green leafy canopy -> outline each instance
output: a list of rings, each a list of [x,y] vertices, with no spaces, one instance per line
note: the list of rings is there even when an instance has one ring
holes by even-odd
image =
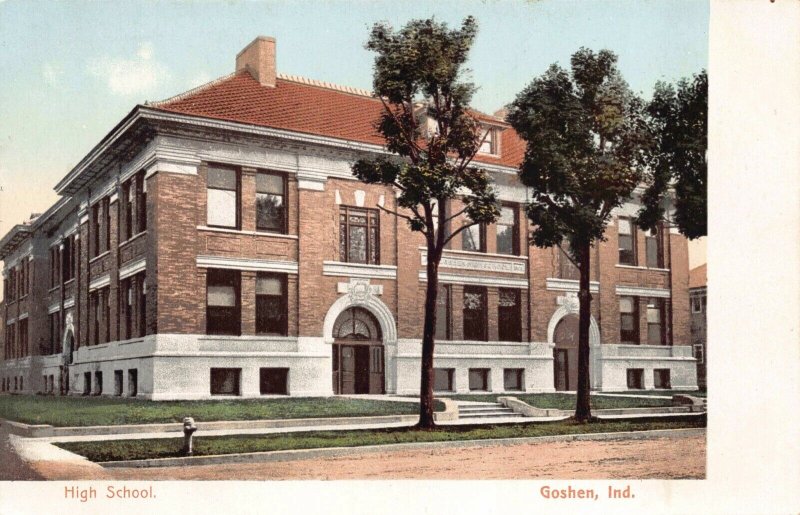
[[[469,216],[470,224],[493,221],[498,215],[497,200],[486,172],[471,164],[483,137],[478,121],[468,107],[476,87],[464,79],[467,56],[477,32],[477,24],[474,18],[467,16],[460,28],[454,29],[433,19],[413,20],[397,32],[384,22],[373,25],[366,48],[376,53],[373,83],[374,93],[383,101],[384,111],[375,126],[385,140],[387,150],[396,156],[359,160],[352,167],[354,175],[363,182],[393,186],[399,191],[398,205],[406,211],[392,213],[407,220],[411,229],[425,234],[430,244],[439,247],[459,231],[444,236],[443,225],[455,216],[445,219],[444,200],[459,197],[465,204],[463,212]]]
[[[707,74],[704,69],[690,80],[684,79],[678,82],[677,87],[661,82],[657,83],[653,98],[647,106],[647,112],[654,142],[649,152],[650,185],[642,197],[643,207],[639,213],[637,223],[645,228],[652,228],[665,217],[664,198],[669,188],[674,188],[675,205],[674,222],[682,234],[691,239],[707,235],[707,114],[708,80]]]
[[[535,225],[531,241],[538,247],[555,246],[568,239],[572,255],[585,245],[601,239],[613,209],[629,198],[644,176],[649,138],[643,103],[629,88],[616,67],[617,56],[606,49],[597,53],[582,47],[571,57],[571,71],[566,70],[555,64],[526,87],[509,107],[507,120],[528,144],[519,175],[523,184],[532,188],[532,199],[527,208],[529,217]]]

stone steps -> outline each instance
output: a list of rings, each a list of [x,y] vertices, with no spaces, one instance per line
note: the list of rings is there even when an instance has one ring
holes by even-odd
[[[484,422],[486,419],[499,418],[522,417],[522,414],[516,413],[510,408],[505,407],[499,403],[476,405],[459,405],[459,420],[472,419],[480,419]]]

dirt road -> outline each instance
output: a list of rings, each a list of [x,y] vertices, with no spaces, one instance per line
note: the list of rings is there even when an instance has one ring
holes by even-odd
[[[306,460],[287,462],[137,469],[107,469],[108,475],[120,479],[163,480],[173,479],[200,480],[369,479],[681,479],[700,479],[705,478],[706,436],[695,434],[640,440],[558,442],[485,447],[448,448],[406,451],[379,452],[356,456]]]

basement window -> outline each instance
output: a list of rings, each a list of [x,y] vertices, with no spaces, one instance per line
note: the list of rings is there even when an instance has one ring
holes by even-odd
[[[288,378],[289,368],[260,368],[260,393],[263,395],[288,395]]]
[[[524,369],[504,369],[504,389],[507,391],[522,391],[524,382],[523,380],[524,374]]]
[[[654,385],[655,389],[671,389],[670,373],[670,369],[654,369]]]
[[[211,395],[228,395],[237,396],[241,395],[240,385],[241,375],[241,368],[210,368],[210,391]]]
[[[434,385],[433,387],[434,391],[443,392],[454,392],[454,375],[455,369],[451,368],[443,369],[445,368],[436,368],[434,371]]]
[[[633,390],[640,390],[644,388],[643,383],[643,369],[627,369],[627,388]]]
[[[469,369],[469,387],[470,391],[488,391],[488,385],[489,369],[482,368],[480,369]]]

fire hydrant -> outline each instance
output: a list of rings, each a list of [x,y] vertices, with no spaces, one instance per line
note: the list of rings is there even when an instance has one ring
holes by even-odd
[[[189,417],[184,417],[183,422],[184,441],[183,454],[186,456],[191,456],[193,453],[193,448],[192,443],[193,433],[197,430],[197,426],[193,418]]]

